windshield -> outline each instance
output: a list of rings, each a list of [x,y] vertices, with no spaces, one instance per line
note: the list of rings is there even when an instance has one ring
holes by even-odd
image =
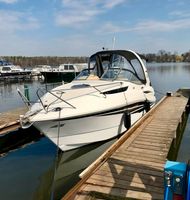
[[[92,57],[90,58],[89,67],[91,68],[82,71],[80,75],[76,78],[79,79],[89,79],[90,77],[96,80],[98,79],[109,80],[122,80],[127,81],[134,82],[138,84],[141,84],[146,82],[144,71],[140,62],[136,56],[130,54],[129,59],[122,55],[114,53],[103,53],[99,54],[96,54]]]
[[[4,67],[3,66],[2,71],[10,71],[11,69],[11,68],[7,66],[8,67]]]

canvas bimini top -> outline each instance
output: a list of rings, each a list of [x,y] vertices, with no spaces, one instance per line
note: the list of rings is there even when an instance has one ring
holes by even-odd
[[[145,65],[146,59],[143,55],[141,55],[129,50],[109,50],[107,51],[101,51],[94,54],[90,57],[88,67],[88,74],[93,74],[97,76],[98,78],[106,80],[124,80],[133,82],[141,84],[146,84],[147,81],[145,73],[146,73],[146,69]]]
[[[101,51],[97,52],[94,54],[90,56],[90,58],[96,55],[103,54],[116,54],[124,56],[126,58],[131,60],[134,59],[135,56],[136,58],[135,54],[137,55],[142,59],[147,60],[145,56],[141,54],[135,53],[134,51],[128,50],[108,50],[104,51]]]

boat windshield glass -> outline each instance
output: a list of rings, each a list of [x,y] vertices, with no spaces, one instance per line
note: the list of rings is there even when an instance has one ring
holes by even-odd
[[[97,64],[96,57],[92,57],[89,63],[89,68],[87,68],[83,69],[75,79],[75,80],[79,80],[94,79],[99,79],[98,73],[98,69]]]
[[[128,60],[124,56],[116,54],[113,54],[110,59],[103,68],[104,68],[104,72],[102,76],[101,75],[101,79],[123,80],[127,80],[128,81],[137,83],[141,84],[145,82],[145,77],[143,69],[140,62],[139,61],[136,57],[134,57]]]
[[[77,78],[78,79],[89,79],[91,78],[97,80],[99,77],[99,79],[108,80],[123,80],[138,83],[136,84],[141,84],[146,82],[144,71],[140,62],[138,58],[134,55],[130,55],[129,59],[128,59],[122,55],[113,53],[111,54],[106,53],[104,54],[98,54],[92,57],[91,58],[89,64],[89,69],[87,69],[83,70]]]

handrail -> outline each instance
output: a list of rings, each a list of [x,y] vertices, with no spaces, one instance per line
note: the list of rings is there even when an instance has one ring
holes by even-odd
[[[27,107],[29,109],[31,105],[31,103],[23,94],[19,89],[18,87],[17,90],[17,91],[20,96]]]
[[[62,101],[67,104],[73,108],[77,109],[76,108],[76,107],[69,103],[65,100],[58,96],[49,91],[47,92],[49,93],[56,97]]]
[[[59,91],[64,92],[62,91],[72,90],[70,89],[60,89],[58,90],[54,89],[52,93],[52,91],[45,91],[51,94],[53,96],[62,101],[73,108],[75,109],[77,108],[65,100],[53,93],[54,92]],[[88,86],[93,88],[101,94],[102,94],[106,97],[106,94],[103,94],[101,90],[100,91],[97,87],[105,86],[114,85],[121,84],[122,86],[122,82],[117,82],[115,83],[116,82],[112,83],[98,85],[92,86],[94,85],[90,85]],[[44,110],[47,112],[48,110],[49,105],[44,105],[44,104],[40,96],[39,92],[42,92],[44,95],[44,91],[40,88],[38,88],[36,92],[36,94]]]
[[[93,88],[101,94],[102,94],[106,97],[106,94],[103,94],[101,90],[100,90],[96,87],[106,86],[120,84],[122,85],[122,82],[115,82],[117,83],[112,83],[97,85],[95,86],[89,85],[89,87]],[[54,96],[67,104],[73,108],[76,109],[76,107],[69,103],[65,100],[51,92],[52,91],[46,91],[48,92]],[[59,90],[53,89],[54,92],[58,92],[58,91],[60,92],[72,90],[73,89],[57,89]],[[48,110],[44,108],[48,107],[49,106],[44,106],[42,101],[39,95],[37,93],[37,95],[39,99],[41,104],[42,104],[43,108],[47,111]],[[40,90],[43,92],[41,89],[42,88],[37,89]],[[77,87],[76,89],[78,89]]]
[[[99,91],[101,95],[102,93],[106,98],[106,94],[104,93],[100,90],[95,87],[100,86],[105,86],[103,85],[99,85],[95,86],[90,86],[92,87],[98,91],[98,93]],[[104,84],[106,85],[113,84],[113,85],[116,84],[121,84],[122,86],[122,82],[117,82],[115,83]]]
[[[97,88],[97,87],[106,86],[120,84],[122,85],[122,82],[120,81],[116,82],[115,82],[104,84],[97,85],[93,86],[95,85],[91,85],[87,86],[90,87],[95,88],[95,86],[97,91],[101,91],[98,89]],[[59,90],[53,89],[53,91],[65,91],[74,90],[72,89],[57,89]],[[78,89],[82,89],[80,88],[74,88],[77,90]]]
[[[39,95],[39,91],[43,92],[41,88],[38,88],[36,92],[36,94],[44,110],[47,111],[45,108],[46,108],[43,103]]]
[[[41,98],[40,99],[39,91],[43,92],[44,91],[40,88],[38,88],[38,91],[37,89],[36,94],[39,99],[42,106],[45,111],[49,111],[45,108],[48,108],[48,106],[43,104],[43,102]],[[58,99],[62,101],[70,106],[75,109],[76,109],[76,107],[69,103],[65,100],[51,92],[52,91],[46,91],[49,93],[54,96]]]
[[[97,86],[90,86],[92,87],[99,92],[99,93],[104,95],[105,98],[106,96],[106,94],[103,94],[100,90],[95,87]]]

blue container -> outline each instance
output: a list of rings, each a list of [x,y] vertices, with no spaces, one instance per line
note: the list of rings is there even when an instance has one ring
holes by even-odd
[[[190,160],[187,167],[187,193],[186,200],[190,200]]]
[[[176,195],[179,195],[185,197],[186,189],[186,178],[187,164],[185,163],[175,162],[171,161],[167,161],[165,165],[164,172],[164,189],[165,187],[164,195],[164,199],[167,200],[173,200],[174,193]]]

